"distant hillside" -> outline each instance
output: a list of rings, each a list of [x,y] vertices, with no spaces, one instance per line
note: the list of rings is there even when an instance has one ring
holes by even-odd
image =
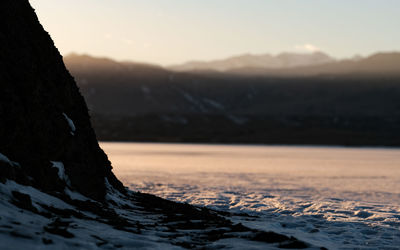
[[[305,76],[328,75],[336,76],[343,75],[355,75],[364,76],[379,75],[383,76],[394,75],[400,75],[400,52],[393,52],[391,53],[378,53],[365,58],[354,60],[344,60],[315,65],[303,66],[281,69],[270,69],[259,67],[245,67],[229,70],[228,73],[241,74],[255,76],[253,75],[275,76],[290,77]]]
[[[121,114],[128,115],[158,111],[161,112],[169,111],[173,105],[180,106],[185,103],[180,103],[175,92],[168,84],[172,79],[174,75],[170,72],[165,70],[158,66],[149,65],[127,62],[117,62],[110,59],[102,58],[97,58],[86,55],[76,55],[75,54],[64,57],[64,61],[70,71],[75,77],[86,100],[91,111],[96,113],[113,114]]]
[[[174,72],[156,66],[131,63],[121,63],[107,59],[74,55],[72,60],[70,56],[64,59],[67,66],[76,79],[89,107],[97,134],[103,140],[189,141],[241,142],[319,144],[400,145],[400,133],[395,129],[400,119],[400,77],[396,75],[398,54],[377,54],[365,59],[292,69],[298,74],[275,74],[256,74],[205,72]],[[317,68],[328,68],[329,64],[337,67],[329,74],[322,74],[318,71],[314,74],[305,74],[307,68],[311,72]]]
[[[64,61],[68,66],[69,70],[78,74],[81,76],[89,75],[91,76],[96,75],[100,77],[110,76],[118,78],[115,80],[123,79],[124,77],[128,77],[144,75],[148,76],[149,74],[153,75],[158,73],[156,72],[164,72],[161,66],[142,63],[128,62],[117,62],[113,60],[106,58],[98,58],[87,55],[80,55],[73,53],[64,57]]]
[[[204,71],[208,70],[221,72],[243,68],[252,68],[275,69],[280,69],[304,66],[316,65],[333,62],[336,60],[323,52],[316,52],[311,54],[287,53],[282,53],[275,56],[270,54],[258,55],[246,54],[232,57],[225,59],[204,62],[200,61],[193,61],[182,64],[169,67],[172,71]]]

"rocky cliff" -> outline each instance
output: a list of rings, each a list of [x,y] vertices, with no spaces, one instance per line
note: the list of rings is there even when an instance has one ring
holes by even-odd
[[[22,170],[9,169],[5,163],[0,161],[2,165],[0,177],[4,180],[5,177],[29,184],[48,192],[64,190],[64,181],[60,181],[59,174],[63,167],[71,187],[91,198],[99,200],[103,199],[105,194],[105,177],[115,187],[122,190],[122,186],[111,172],[111,165],[103,151],[99,147],[90,123],[87,106],[73,79],[65,67],[59,53],[49,35],[40,24],[33,10],[27,0],[1,0],[0,5],[0,137],[0,153],[18,164]]]

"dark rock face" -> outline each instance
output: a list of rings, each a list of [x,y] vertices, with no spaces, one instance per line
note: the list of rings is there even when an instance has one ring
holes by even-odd
[[[0,153],[6,156],[11,160],[19,163],[18,170],[4,169],[0,170],[0,180],[7,178],[35,186],[47,192],[62,191],[65,187],[58,175],[58,170],[52,165],[51,161],[62,162],[72,188],[94,199],[102,200],[106,192],[105,183],[105,177],[116,189],[123,190],[123,186],[115,177],[111,171],[111,165],[105,154],[99,147],[89,120],[88,111],[85,102],[78,89],[73,78],[66,69],[59,53],[50,37],[40,24],[28,0],[1,0],[0,5]]]

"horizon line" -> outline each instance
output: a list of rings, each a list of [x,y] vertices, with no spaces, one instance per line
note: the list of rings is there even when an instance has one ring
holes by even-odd
[[[341,58],[333,56],[331,54],[318,50],[320,51],[306,52],[298,52],[284,51],[277,53],[255,53],[247,52],[239,54],[235,54],[227,57],[204,60],[192,59],[177,63],[172,63],[166,64],[154,62],[137,60],[133,59],[119,59],[111,56],[101,55],[97,55],[86,52],[70,52],[61,54],[63,58],[70,56],[86,56],[99,59],[106,59],[114,61],[120,63],[133,63],[149,65],[158,66],[165,68],[196,62],[202,62],[206,63],[225,60],[237,57],[249,55],[254,56],[260,56],[269,55],[275,57],[284,54],[309,55],[320,53],[322,53],[332,58],[333,60],[338,61],[350,60],[358,57],[363,58],[367,58],[377,54],[381,54],[400,53],[400,50],[387,50],[377,51],[370,53],[366,55],[362,55],[357,53],[350,57],[343,57]]]

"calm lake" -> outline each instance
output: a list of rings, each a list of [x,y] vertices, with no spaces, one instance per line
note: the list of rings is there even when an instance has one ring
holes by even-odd
[[[238,216],[237,220],[255,227],[291,234],[317,244],[323,243],[330,248],[352,248],[357,247],[398,249],[400,245],[400,149],[376,148],[310,147],[288,146],[248,146],[140,143],[100,143],[113,165],[115,174],[130,189],[153,194],[172,200],[210,207],[215,209],[234,212],[244,212],[257,216],[258,219],[246,220]]]

